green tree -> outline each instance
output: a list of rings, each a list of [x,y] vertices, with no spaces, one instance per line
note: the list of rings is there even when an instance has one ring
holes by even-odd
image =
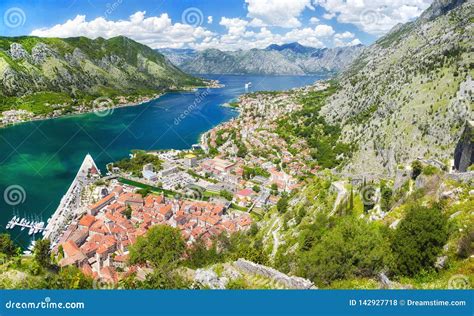
[[[9,234],[0,234],[0,253],[4,254],[9,257],[13,256],[17,254],[17,250],[18,248],[12,240]]]
[[[448,230],[447,219],[440,208],[436,206],[432,207],[426,207],[419,205],[414,205],[408,209],[406,216],[400,223],[393,236],[392,247],[395,259],[395,271],[402,275],[414,276],[422,270],[431,269],[448,238]]]
[[[411,165],[412,171],[412,178],[413,180],[417,178],[422,172],[423,170],[423,166],[420,161],[416,160],[414,161],[413,161]]]
[[[41,239],[36,241],[33,252],[35,260],[41,267],[46,268],[50,268],[51,266],[51,249],[50,251],[51,244],[49,239]]]
[[[333,280],[357,277],[372,277],[390,263],[390,251],[388,239],[377,226],[371,223],[367,223],[361,219],[352,218],[348,217],[339,222],[336,226],[323,235],[319,242],[315,243],[311,250],[301,255],[298,266],[299,274],[314,281],[315,283],[329,285]]]
[[[155,267],[176,267],[185,250],[185,243],[180,231],[178,229],[165,225],[157,225],[148,230],[145,236],[137,238],[137,242],[130,247],[130,263],[137,264],[149,263]]]
[[[288,197],[286,196],[284,196],[280,198],[277,203],[277,208],[278,212],[282,214],[285,213],[288,207]]]
[[[393,192],[391,188],[384,182],[383,183],[382,181],[380,191],[381,189],[381,206],[384,211],[388,211],[390,208],[390,207],[392,200]]]
[[[187,257],[185,265],[191,268],[198,268],[206,266],[212,264],[214,264],[220,261],[222,256],[217,250],[217,245],[215,241],[210,247],[207,247],[205,242],[200,238],[187,250]]]
[[[123,211],[124,217],[125,215],[127,219],[131,219],[132,211],[132,209],[130,205],[127,205],[127,206],[124,212]]]
[[[49,288],[54,289],[91,289],[93,284],[92,278],[88,277],[83,274],[81,270],[74,266],[66,266],[68,267],[61,268],[57,275],[55,274],[52,280],[48,282],[49,284]]]
[[[278,185],[276,183],[272,183],[271,186],[271,190],[277,192],[278,192]]]
[[[229,201],[231,201],[233,198],[233,194],[230,192],[226,190],[221,190],[220,192],[220,196],[224,198]]]
[[[142,289],[186,289],[191,287],[190,281],[188,281],[176,271],[170,269],[165,267],[155,268],[153,272],[147,275],[146,278],[143,282],[139,282],[138,287]]]

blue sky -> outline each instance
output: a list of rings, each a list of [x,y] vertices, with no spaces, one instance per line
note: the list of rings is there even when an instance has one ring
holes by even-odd
[[[49,0],[45,1],[23,0],[3,0],[0,4],[0,35],[6,36],[29,35],[55,37],[86,36],[94,38],[100,36],[108,38],[119,35],[125,35],[154,48],[170,47],[203,49],[212,47],[228,50],[262,48],[272,43],[280,44],[297,41],[305,45],[317,47],[327,47],[353,45],[360,43],[369,44],[385,33],[397,23],[404,23],[415,18],[430,5],[431,0],[234,0],[150,0],[146,1],[122,0]]]

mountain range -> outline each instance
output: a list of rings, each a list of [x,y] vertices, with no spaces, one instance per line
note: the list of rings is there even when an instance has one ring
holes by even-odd
[[[316,48],[304,46],[298,43],[291,43],[281,45],[273,44],[264,49],[256,49],[232,51],[224,51],[217,49],[207,49],[202,51],[198,51],[190,49],[159,49],[159,52],[163,54],[174,64],[184,71],[193,74],[249,74],[272,75],[296,75],[315,74],[325,72],[339,72],[345,69],[362,51],[364,47],[360,45],[344,47],[328,48]]]
[[[82,99],[86,101],[98,97],[111,97],[125,95],[152,95],[166,90],[199,85],[203,84],[202,80],[186,74],[172,64],[161,54],[148,47],[123,36],[106,39],[101,38],[91,39],[85,37],[65,38],[42,38],[30,36],[20,37],[0,37],[0,110],[8,110],[24,103],[22,97],[41,104],[30,110],[43,113],[53,111],[41,101],[46,94],[48,103],[72,103]]]

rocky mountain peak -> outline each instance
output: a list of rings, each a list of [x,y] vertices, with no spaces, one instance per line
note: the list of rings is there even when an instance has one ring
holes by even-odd
[[[434,19],[440,16],[445,14],[454,9],[466,2],[471,2],[474,0],[435,0],[428,9],[426,9],[420,17],[420,20],[427,21],[433,20]]]

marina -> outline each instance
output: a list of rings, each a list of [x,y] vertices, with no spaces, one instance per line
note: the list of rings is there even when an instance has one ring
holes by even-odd
[[[28,235],[34,235],[43,232],[45,228],[45,224],[43,221],[39,220],[35,220],[27,218],[22,218],[19,216],[15,216],[6,224],[6,229],[13,229],[17,227],[19,227],[21,230],[28,229]]]

